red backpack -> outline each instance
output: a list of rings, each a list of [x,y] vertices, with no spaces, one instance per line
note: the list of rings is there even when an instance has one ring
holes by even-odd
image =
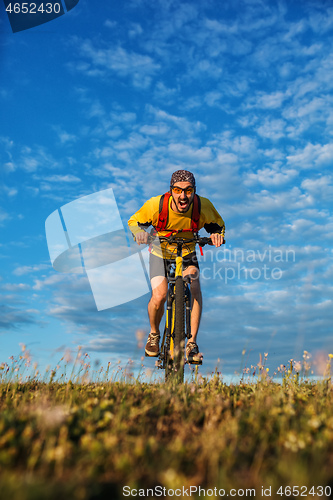
[[[155,228],[158,232],[164,231],[167,225],[168,219],[168,212],[169,200],[171,195],[170,191],[161,196],[159,206],[159,217],[158,222]],[[194,232],[198,232],[201,207],[201,201],[199,196],[195,193],[193,201],[193,206],[191,222],[191,228],[190,230]]]

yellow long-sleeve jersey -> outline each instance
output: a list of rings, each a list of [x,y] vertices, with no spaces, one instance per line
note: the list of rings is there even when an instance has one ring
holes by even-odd
[[[131,231],[134,236],[145,228],[151,226],[156,227],[158,223],[160,202],[161,196],[157,196],[150,199],[129,219],[128,224]],[[200,196],[201,205],[199,225],[198,229],[204,228],[209,233],[222,233],[224,236],[225,226],[224,221],[211,202],[206,198]],[[173,230],[191,229],[191,223],[193,204],[192,202],[187,212],[183,213],[179,213],[172,210],[171,205],[172,198],[170,196],[168,210],[168,219],[166,227],[164,231],[158,232],[158,236],[165,236]],[[157,244],[152,246],[152,253],[160,257],[171,259],[176,257],[176,245],[168,245],[162,242],[161,245]],[[183,248],[183,255],[193,252],[195,248],[195,244],[191,243]],[[193,233],[190,230],[179,235],[180,237],[189,239],[193,237]]]

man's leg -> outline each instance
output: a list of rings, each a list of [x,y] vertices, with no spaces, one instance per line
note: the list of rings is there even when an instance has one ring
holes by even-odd
[[[152,291],[152,295],[148,305],[148,312],[151,330],[154,334],[159,332],[159,326],[164,313],[164,305],[166,300],[167,294],[167,279],[161,276],[157,276],[151,279]]]
[[[158,276],[151,279],[152,289],[152,295],[148,305],[148,312],[151,329],[146,343],[145,352],[146,356],[150,356],[155,357],[159,355],[159,350],[160,336],[159,327],[164,311],[164,304],[166,300],[167,292],[167,282],[166,277]]]

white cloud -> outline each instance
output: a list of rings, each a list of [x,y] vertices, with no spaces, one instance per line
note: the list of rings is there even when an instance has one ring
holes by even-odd
[[[29,290],[31,288],[30,285],[29,285],[25,283],[6,283],[0,287],[3,290],[13,292],[17,292]]]
[[[11,216],[0,207],[0,225],[3,225],[4,222],[8,220],[10,220]]]
[[[205,95],[204,100],[207,104],[208,106],[212,107],[217,106],[220,100],[223,96],[223,95],[221,92],[217,91],[210,91]]]
[[[309,19],[309,23],[312,29],[315,33],[322,34],[332,29],[333,25],[333,8],[329,6],[320,12],[316,11],[311,12]]]
[[[143,30],[140,24],[138,23],[132,23],[130,29],[128,33],[130,38],[133,38],[138,36],[142,34],[143,32]]]
[[[245,174],[245,179],[244,181],[245,185],[251,186],[259,183],[267,187],[278,187],[287,184],[292,181],[297,177],[298,173],[297,169],[275,168],[265,168],[259,169],[254,172],[249,172]]]
[[[31,311],[23,310],[19,309],[16,307],[4,305],[0,305],[0,329],[7,331],[11,329],[16,328],[23,325],[27,325],[31,324],[36,323],[36,319],[31,316]]]
[[[47,151],[44,146],[23,146],[19,154],[19,158],[17,162],[18,166],[29,174],[35,172],[40,169],[51,168],[55,168],[59,166],[58,162],[53,158],[52,154]]]
[[[176,96],[179,92],[179,88],[171,88],[166,85],[163,81],[158,81],[155,86],[154,91],[154,96],[156,100],[159,100],[165,103],[171,105],[174,100]]]
[[[91,40],[84,40],[80,46],[80,55],[89,61],[89,65],[83,66],[79,62],[75,64],[77,70],[92,76],[102,76],[107,74],[107,72],[114,72],[120,77],[131,77],[134,85],[138,87],[147,88],[151,82],[151,78],[160,70],[160,65],[153,60],[150,56],[141,54],[137,52],[127,50],[120,46],[109,48],[95,47]],[[96,75],[92,72],[97,70]]]
[[[117,22],[115,21],[111,21],[110,19],[106,19],[104,23],[105,26],[109,28],[113,29],[117,27]]]
[[[18,189],[14,187],[5,186],[4,184],[3,188],[7,195],[7,196],[12,197],[16,196],[18,193]]]
[[[38,272],[43,271],[47,269],[50,269],[51,264],[36,264],[38,265],[28,266],[20,266],[15,268],[13,272],[14,275],[19,276]]]
[[[151,115],[160,122],[163,121],[176,127],[186,134],[194,134],[205,129],[205,125],[198,121],[191,122],[186,118],[182,116],[173,115],[163,110],[150,105],[148,105],[147,108],[148,118],[150,114]]]
[[[142,135],[135,132],[132,132],[126,139],[122,140],[120,140],[114,144],[114,149],[119,151],[119,150],[128,152],[134,150],[139,150],[143,148],[147,145],[147,139]]]
[[[191,163],[193,162],[197,163],[198,162],[206,162],[212,160],[212,152],[209,147],[195,148],[189,146],[185,144],[179,143],[173,143],[168,146],[168,152],[171,158],[178,159]]]
[[[303,101],[297,102],[297,105],[288,107],[283,113],[283,116],[287,119],[291,120],[296,119],[304,119],[308,116],[311,122],[319,120],[318,118],[322,119],[322,117],[317,115],[323,111],[326,111],[327,102],[326,99],[319,97],[310,97],[312,98]],[[308,122],[308,127],[310,124]]]
[[[55,130],[58,135],[59,139],[61,144],[66,144],[75,142],[77,140],[77,136],[73,134],[71,134],[67,132],[60,127],[54,127]]]
[[[247,136],[238,134],[233,134],[229,131],[224,133],[214,135],[212,139],[206,143],[210,146],[214,146],[218,150],[230,153],[235,157],[256,157],[258,153],[258,142],[257,138]]]
[[[259,192],[249,193],[247,199],[237,205],[237,212],[240,214],[260,214],[279,213],[284,212],[287,206],[289,211],[292,211],[310,207],[314,204],[314,200],[311,195],[302,193],[300,189],[296,186],[287,191],[275,193],[267,190],[263,190]]]
[[[167,124],[163,123],[156,124],[152,125],[144,125],[140,128],[140,132],[143,134],[151,136],[165,136],[170,132],[170,128]]]
[[[288,163],[301,169],[306,169],[322,167],[328,166],[332,164],[333,158],[333,143],[329,143],[324,145],[308,143],[303,149],[299,149],[295,151],[291,154],[287,156]]]
[[[284,137],[285,133],[286,122],[281,119],[273,119],[265,118],[264,123],[256,128],[257,132],[261,137],[265,139],[269,139],[273,141],[276,141]]]
[[[307,190],[312,196],[316,198],[319,203],[323,199],[327,200],[331,202],[333,198],[333,181],[332,176],[327,175],[323,175],[318,178],[312,179],[304,179],[301,185],[303,189]]]
[[[127,125],[132,126],[135,121],[136,121],[137,117],[136,113],[129,111],[126,112],[121,109],[120,109],[116,112],[112,112],[110,115],[113,122],[118,122],[122,124],[123,125]]]
[[[74,183],[81,182],[81,179],[71,174],[66,174],[68,175],[55,175],[43,177],[41,178],[44,181],[53,183]],[[36,178],[39,179],[40,179],[40,178]]]
[[[261,92],[250,100],[251,104],[247,105],[249,107],[268,109],[273,109],[280,108],[287,96],[281,91],[278,91],[273,93],[267,94]]]

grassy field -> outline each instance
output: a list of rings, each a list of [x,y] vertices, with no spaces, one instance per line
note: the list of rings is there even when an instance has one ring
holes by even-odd
[[[327,364],[329,369],[323,379],[314,383],[300,380],[292,365],[285,371],[282,384],[271,382],[262,366],[255,381],[226,386],[219,374],[179,386],[110,379],[106,372],[102,381],[89,382],[86,371],[76,376],[69,374],[69,381],[55,380],[55,372],[50,372],[44,380],[37,376],[19,376],[25,359],[22,355],[12,366],[1,365],[2,377],[0,387],[0,498],[14,500],[63,499],[110,499],[139,497],[172,498],[218,498],[222,497],[283,498],[303,497],[312,498],[329,498],[333,489],[333,401],[329,358]]]

